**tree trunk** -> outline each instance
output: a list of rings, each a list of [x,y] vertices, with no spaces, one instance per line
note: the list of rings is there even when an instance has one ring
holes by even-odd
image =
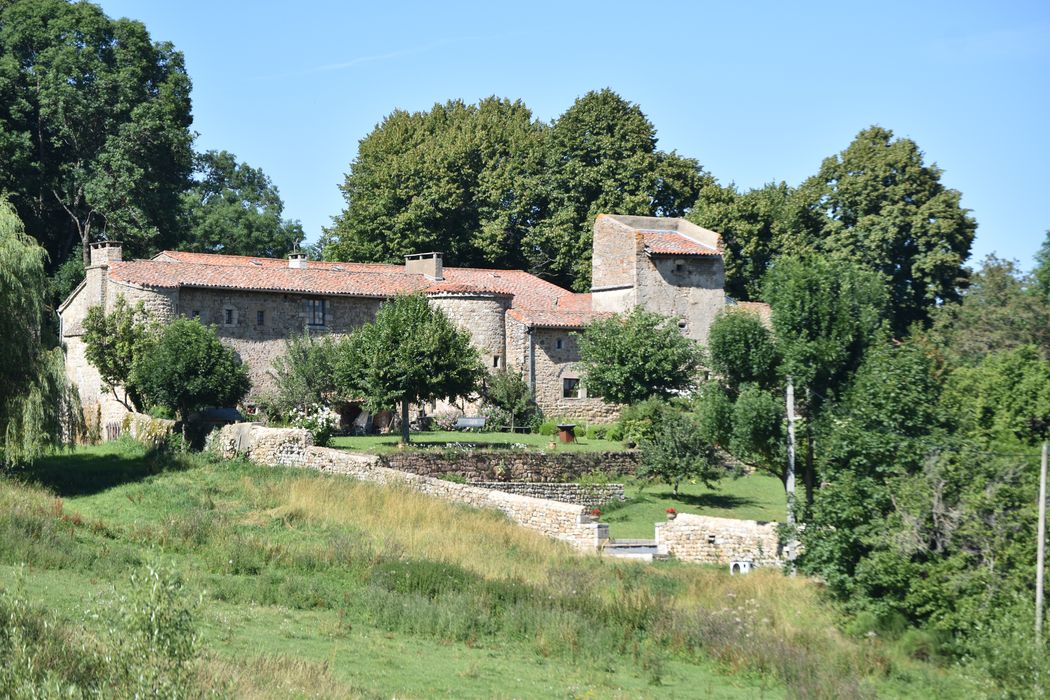
[[[407,445],[410,441],[409,410],[409,402],[407,398],[402,400],[401,413],[401,442]]]

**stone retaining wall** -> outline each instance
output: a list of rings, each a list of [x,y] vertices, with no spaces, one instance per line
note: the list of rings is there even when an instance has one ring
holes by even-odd
[[[755,566],[782,566],[783,560],[777,532],[777,523],[730,519],[686,514],[679,514],[675,520],[656,524],[655,528],[657,545],[679,560],[709,564],[726,565],[733,561],[750,561]]]
[[[252,424],[235,424],[222,428],[213,439],[213,446],[224,458],[242,455],[259,464],[274,466],[279,465],[313,469],[325,473],[344,475],[375,483],[403,485],[427,494],[479,508],[494,508],[506,514],[512,521],[556,539],[566,542],[583,551],[596,551],[608,535],[608,524],[593,522],[583,506],[491,490],[400,471],[382,466],[378,457],[369,455],[313,446],[310,432],[300,429],[275,429]]]
[[[625,501],[624,484],[589,485],[572,483],[491,482],[470,482],[469,485],[486,489],[579,505],[589,509],[601,506],[611,501]]]
[[[480,450],[456,451],[401,452],[380,456],[383,466],[424,476],[458,475],[470,482],[523,482],[540,483],[571,482],[587,474],[598,473],[612,476],[636,473],[639,463],[638,451],[550,453],[524,450],[488,451]]]

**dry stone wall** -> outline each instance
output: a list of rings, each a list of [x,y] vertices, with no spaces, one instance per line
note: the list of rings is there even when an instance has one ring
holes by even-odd
[[[470,482],[471,486],[521,495],[579,505],[592,509],[613,501],[625,501],[624,484],[589,485],[570,483],[493,482]]]
[[[479,508],[493,508],[501,511],[516,523],[567,543],[582,551],[595,551],[608,537],[608,525],[592,521],[583,506],[486,489],[403,472],[382,466],[378,457],[313,446],[310,432],[300,429],[273,429],[254,424],[236,424],[222,428],[214,439],[215,449],[226,458],[241,455],[261,464],[275,466],[279,465],[313,469],[324,473],[344,475],[375,483],[404,485],[429,495]]]
[[[551,453],[509,450],[504,452],[472,450],[461,452],[408,452],[385,455],[380,458],[383,466],[420,475],[435,477],[454,475],[472,482],[570,482],[588,474],[598,473],[613,476],[636,473],[640,458],[638,451],[583,453]]]
[[[777,522],[764,523],[752,520],[739,520],[687,514],[679,514],[675,520],[655,524],[657,547],[680,560],[707,564],[726,565],[734,561],[750,561],[753,566],[780,567],[783,563],[783,555],[777,532]]]

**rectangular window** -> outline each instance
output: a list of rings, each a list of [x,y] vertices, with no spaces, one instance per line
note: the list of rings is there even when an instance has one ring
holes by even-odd
[[[257,326],[261,326],[265,325],[265,314],[264,310],[257,310]]]
[[[559,350],[563,348],[563,341],[561,338],[557,338],[559,339],[556,339],[556,349],[560,349]]]
[[[325,326],[326,303],[326,299],[306,299],[306,310],[307,324],[311,326]]]
[[[581,384],[579,378],[563,378],[563,398],[581,398]]]
[[[492,363],[493,368],[499,368],[500,366],[500,358],[498,355],[494,355],[496,356],[493,356],[493,365]]]
[[[229,325],[234,325],[234,310],[231,308],[224,308],[224,325],[231,326]]]

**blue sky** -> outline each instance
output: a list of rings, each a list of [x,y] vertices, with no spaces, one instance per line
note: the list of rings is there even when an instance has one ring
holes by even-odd
[[[192,83],[198,149],[226,149],[267,173],[280,189],[288,217],[301,220],[311,242],[345,204],[338,189],[361,140],[392,109],[420,110],[454,97],[470,101],[492,94],[521,99],[544,121],[558,116],[586,91],[608,86],[640,106],[656,127],[660,148],[695,157],[722,182],[746,188],[781,179],[794,186],[817,170],[823,158],[843,150],[858,131],[875,122],[913,140],[944,170],[943,183],[960,191],[979,224],[972,261],[992,252],[1030,266],[1050,221],[1050,3],[1040,2],[710,3],[572,2],[400,3],[103,0],[106,14],[142,20],[155,40],[169,40],[184,53]]]

